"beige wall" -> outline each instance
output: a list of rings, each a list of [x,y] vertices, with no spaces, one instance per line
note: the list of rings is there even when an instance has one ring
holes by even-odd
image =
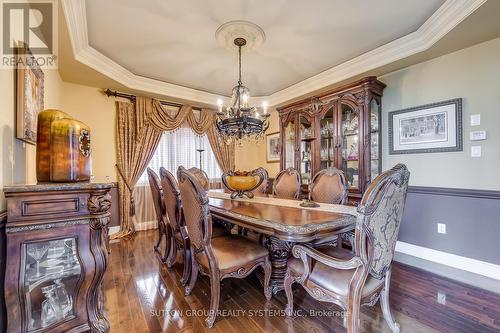
[[[0,163],[0,189],[7,185],[18,183],[31,183],[36,182],[35,164],[36,154],[36,146],[27,144],[15,138],[15,96],[14,75],[15,71],[12,69],[2,69],[0,72],[0,90],[2,94],[0,101],[0,155],[2,159],[2,163]],[[45,108],[61,108],[61,89],[62,81],[57,70],[47,70],[43,72],[45,76],[44,89],[44,104]],[[0,190],[0,211],[5,210],[5,202],[3,192]]]
[[[115,119],[116,110],[115,105],[116,98],[109,98],[102,93],[100,88],[90,87],[71,83],[63,82],[61,98],[62,110],[90,127],[91,131],[92,165],[92,173],[96,181],[105,181],[108,175],[110,181],[116,181],[116,173],[115,166],[116,162]]]
[[[500,177],[498,173],[500,160],[500,38],[493,40],[403,69],[380,78],[388,86],[384,91],[383,102],[383,168],[387,169],[399,162],[405,163],[411,172],[410,185],[461,188],[500,190]],[[464,150],[460,152],[399,155],[388,155],[388,112],[401,109],[459,97],[463,97],[463,108]],[[476,141],[475,145],[482,145],[482,158],[474,158],[470,157],[471,143],[468,136],[471,130],[485,130],[487,134],[487,141]],[[471,114],[481,114],[481,126],[470,127]]]
[[[92,172],[96,180],[105,180],[107,175],[111,181],[116,181],[116,172],[114,166],[116,162],[115,141],[115,99],[106,97],[96,88],[63,82],[57,70],[45,70],[44,101],[44,107],[63,110],[75,118],[89,125],[91,129],[92,138],[93,168]],[[15,139],[15,101],[14,70],[0,70],[0,88],[2,92],[2,98],[0,102],[1,113],[0,122],[0,155],[2,159],[0,166],[0,188],[6,185],[21,183],[36,183],[36,146],[24,143],[19,140]],[[0,196],[0,211],[5,209],[5,202],[2,190]]]
[[[259,167],[264,167],[268,172],[270,177],[275,177],[280,168],[280,163],[267,163],[266,152],[266,145],[265,138],[256,142],[254,140],[244,141],[240,145],[236,147],[235,165],[237,170],[248,171],[255,169]],[[277,111],[271,110],[270,125],[266,133],[273,133],[279,131],[279,117]]]

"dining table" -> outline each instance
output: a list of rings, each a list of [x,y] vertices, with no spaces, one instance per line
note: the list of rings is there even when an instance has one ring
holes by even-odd
[[[242,228],[253,231],[261,235],[260,239],[262,244],[268,249],[272,268],[270,286],[274,295],[283,288],[283,283],[287,268],[287,262],[294,244],[301,243],[311,243],[326,239],[332,239],[336,235],[346,234],[355,229],[357,214],[356,207],[343,205],[319,203],[317,207],[301,207],[301,200],[286,199],[264,194],[256,195],[252,198],[239,198],[231,199],[230,194],[220,190],[210,190],[208,193],[210,213],[214,219],[232,226],[236,225]]]

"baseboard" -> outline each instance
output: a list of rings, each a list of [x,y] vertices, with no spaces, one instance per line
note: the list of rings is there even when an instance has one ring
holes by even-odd
[[[415,245],[398,241],[396,245],[396,252],[398,252],[409,256],[418,258],[453,268],[500,281],[500,265],[497,265],[490,263],[448,253]]]
[[[157,222],[155,221],[146,221],[148,222],[143,222],[134,224],[135,230],[138,231],[142,231],[152,229],[156,229],[157,227]],[[109,227],[109,234],[110,236],[119,232],[120,230],[120,226],[111,226],[113,227]]]
[[[141,231],[153,229],[156,229],[157,227],[158,222],[156,221],[144,221],[146,222],[134,223],[135,230],[137,231]]]
[[[463,270],[455,268],[438,263],[426,260],[409,255],[397,252],[395,254],[394,260],[401,263],[424,270],[425,271],[438,275],[445,278],[476,287],[500,294],[500,285],[497,280]]]
[[[111,226],[113,227],[109,227],[109,231],[108,231],[110,236],[119,232],[120,230],[120,226]]]

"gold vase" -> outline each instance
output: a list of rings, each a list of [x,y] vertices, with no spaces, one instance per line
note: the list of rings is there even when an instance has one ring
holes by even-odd
[[[86,181],[90,180],[91,168],[90,128],[82,122],[72,119],[64,119],[54,120],[51,125],[50,174],[50,180],[54,182],[73,182]]]
[[[37,126],[37,136],[36,159],[36,173],[38,182],[50,182],[51,162],[51,126],[53,121],[65,118],[71,118],[69,115],[59,110],[53,109],[48,109],[38,113]]]
[[[253,198],[254,195],[252,191],[261,185],[265,178],[265,176],[259,169],[249,172],[231,171],[223,173],[221,178],[223,183],[228,189],[232,191],[231,195],[231,199],[240,198],[246,196],[249,198]]]

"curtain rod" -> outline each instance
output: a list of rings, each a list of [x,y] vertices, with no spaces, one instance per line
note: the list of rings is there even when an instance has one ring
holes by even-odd
[[[104,89],[103,93],[109,97],[111,96],[124,98],[128,99],[135,102],[136,96],[134,95],[120,92],[116,91],[112,91],[111,89],[107,88],[108,89]],[[182,108],[183,104],[172,102],[160,100],[160,104],[170,106]],[[194,107],[193,105],[192,109],[201,111],[203,109],[200,107]]]

